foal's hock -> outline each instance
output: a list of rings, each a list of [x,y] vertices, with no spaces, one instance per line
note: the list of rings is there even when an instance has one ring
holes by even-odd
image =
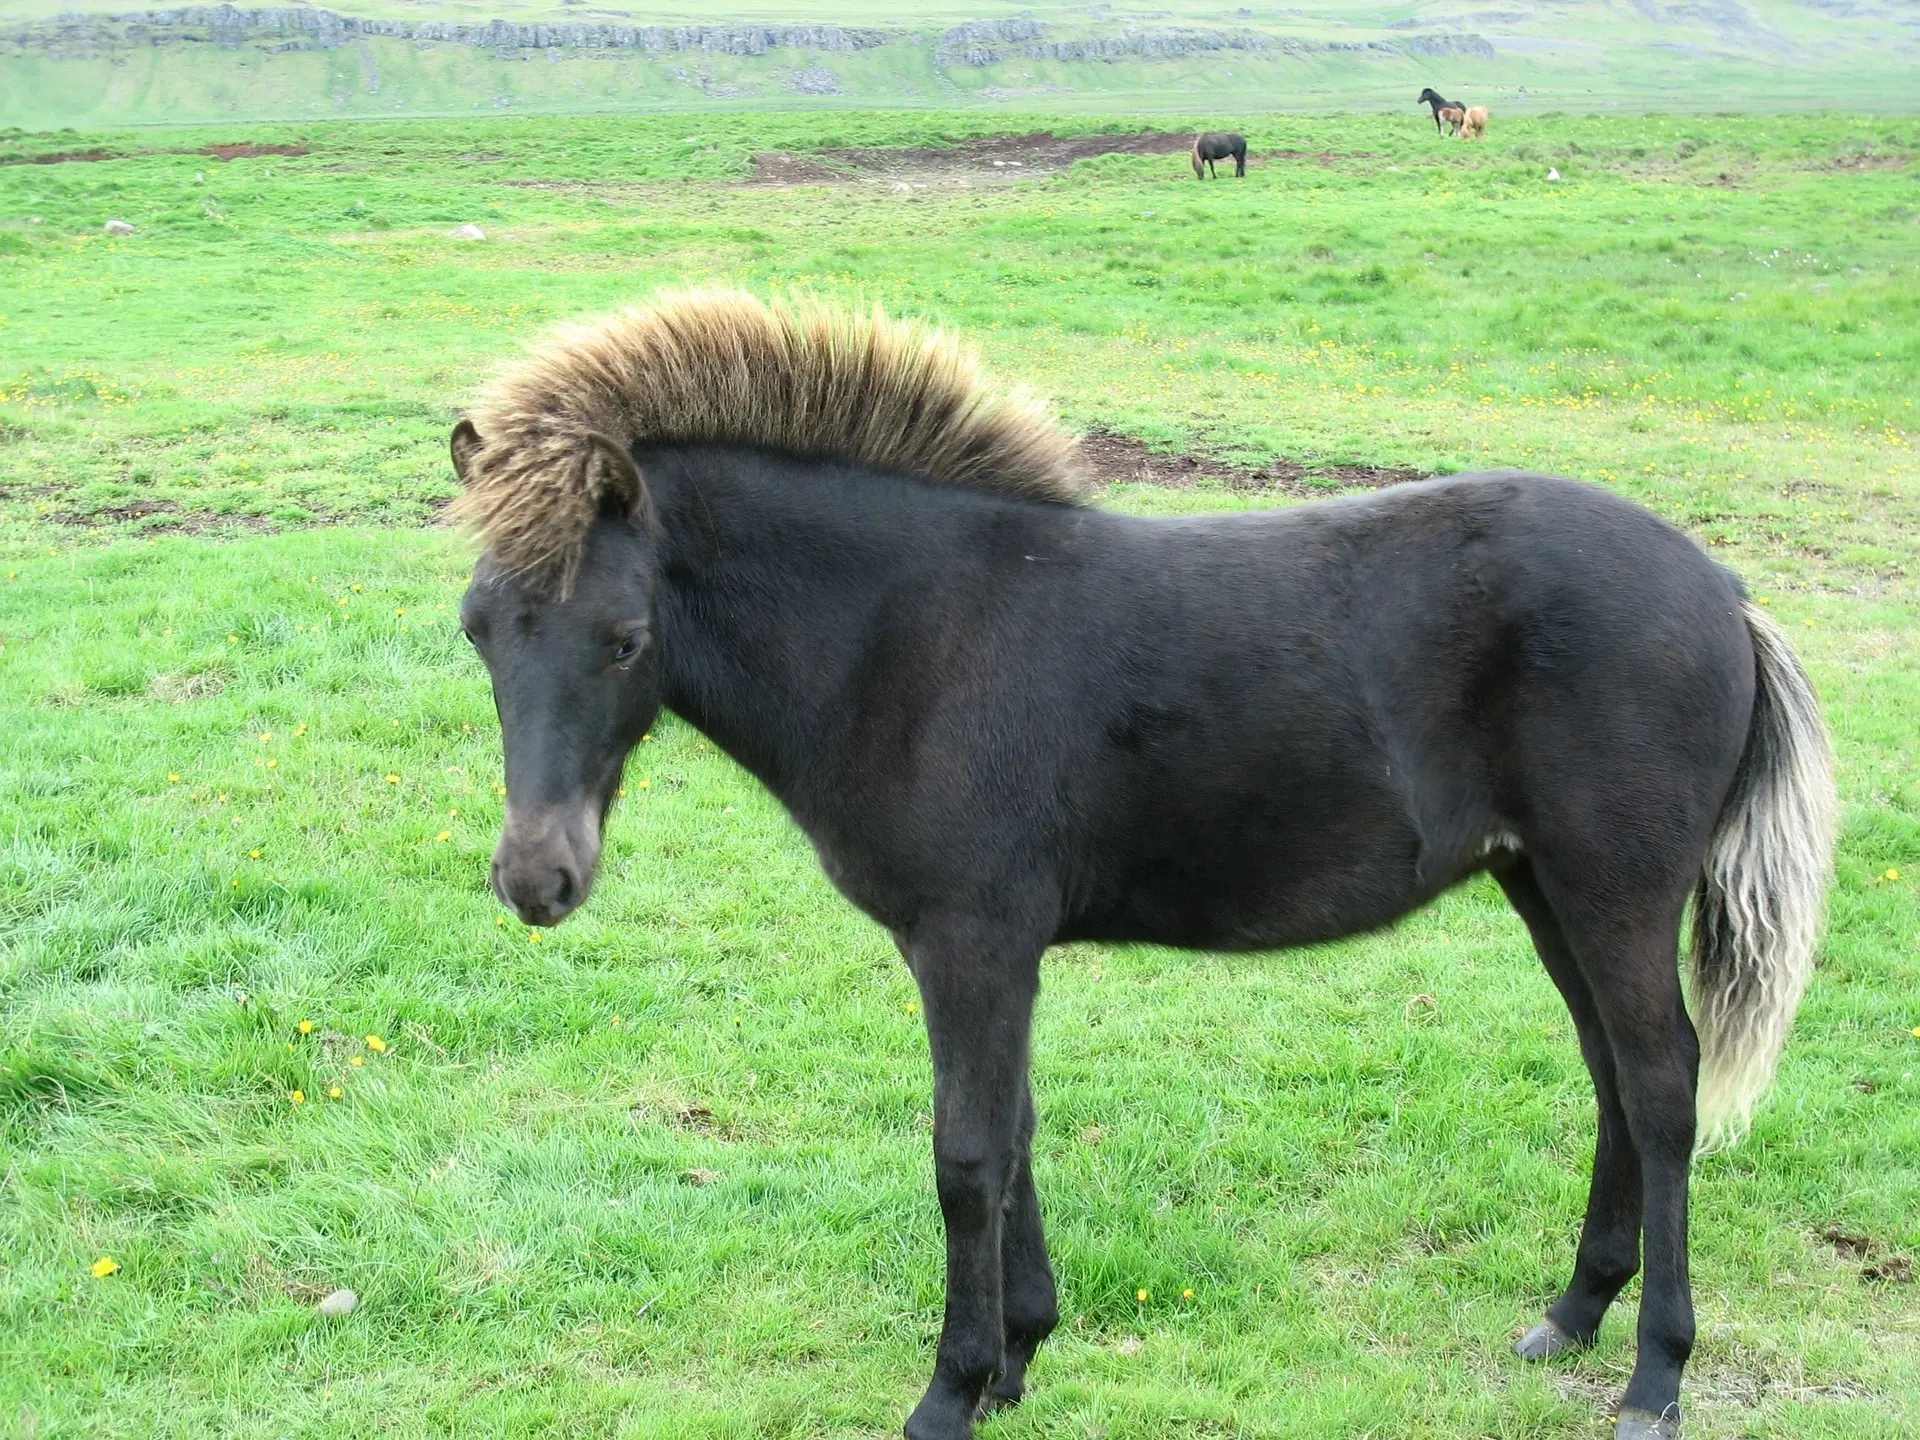
[[[1767,1086],[1811,966],[1835,824],[1832,767],[1814,696],[1781,633],[1689,537],[1603,488],[1523,473],[1466,476],[1233,517],[1137,518],[1085,504],[1069,439],[1033,398],[991,388],[952,340],[884,317],[698,292],[566,332],[501,376],[452,437],[462,516],[484,542],[462,621],[492,674],[511,798],[493,873],[496,892],[529,923],[554,924],[587,898],[624,759],[664,705],[713,738],[782,799],[842,892],[895,935],[923,998],[934,1066],[935,1176],[947,1234],[947,1304],[931,1384],[905,1427],[914,1440],[963,1440],[977,1411],[1019,1400],[1030,1360],[1059,1317],[1030,1162],[1029,1030],[1044,950],[1081,938],[1241,951],[1312,943],[1383,926],[1471,875],[1490,871],[1513,903],[1571,1012],[1600,1106],[1592,1192],[1569,1284],[1517,1349],[1533,1360],[1592,1342],[1609,1304],[1645,1260],[1638,1352],[1615,1435],[1672,1436],[1694,1327],[1687,1272],[1687,1180],[1695,1147],[1733,1138]],[[1675,962],[1687,904],[1694,906],[1691,1019]]]

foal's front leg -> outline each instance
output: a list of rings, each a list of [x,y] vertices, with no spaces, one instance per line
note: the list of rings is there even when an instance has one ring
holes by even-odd
[[[1001,1237],[1004,1350],[1001,1373],[993,1380],[982,1404],[985,1412],[1017,1404],[1024,1394],[1026,1371],[1037,1349],[1058,1323],[1057,1289],[1045,1246],[1043,1223],[1032,1175],[1031,1142],[1036,1120],[1030,1089],[1026,1093],[1005,1203]]]
[[[923,998],[934,1069],[934,1143],[937,1187],[947,1235],[947,1301],[931,1386],[904,1427],[910,1440],[966,1440],[987,1387],[1004,1368],[1002,1242],[1005,1214],[1026,1107],[1029,1034],[1042,945],[1014,939],[980,922],[921,926],[901,943]]]

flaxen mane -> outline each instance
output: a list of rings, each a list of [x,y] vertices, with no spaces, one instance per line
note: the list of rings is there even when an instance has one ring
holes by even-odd
[[[506,567],[569,587],[598,504],[588,474],[586,437],[597,433],[624,445],[726,444],[859,463],[927,480],[1052,501],[1081,502],[1085,493],[1075,468],[1075,439],[1060,428],[1045,405],[1023,390],[1001,391],[982,376],[974,356],[951,337],[921,324],[814,303],[764,302],[739,291],[696,291],[663,295],[645,307],[562,329],[493,380],[469,414],[481,440],[461,458],[462,493],[452,511]]]

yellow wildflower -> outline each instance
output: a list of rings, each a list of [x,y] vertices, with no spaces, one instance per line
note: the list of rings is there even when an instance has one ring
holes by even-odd
[[[276,758],[271,758],[266,761],[267,768],[277,768],[278,762]]]
[[[611,1019],[610,1023],[614,1026],[618,1026],[622,1024],[622,1016],[616,1014]]]
[[[344,1092],[342,1087],[338,1085],[334,1085],[328,1088],[328,1097],[336,1100],[342,1098]]]
[[[290,1092],[290,1100],[295,1105],[300,1105],[305,1103],[307,1098],[303,1090],[295,1089]]]
[[[169,783],[175,784],[180,783],[181,778],[179,774],[170,773],[167,778]]]
[[[238,636],[235,634],[229,634],[227,640],[229,644],[236,644],[238,640]]]
[[[109,1255],[102,1255],[91,1264],[91,1273],[97,1278],[107,1278],[118,1272],[121,1268],[118,1262]]]
[[[377,1054],[383,1053],[388,1049],[387,1044],[382,1037],[376,1034],[369,1034],[364,1038],[367,1048]]]
[[[296,737],[305,735],[308,728],[307,723],[303,722],[298,725],[293,733]]]
[[[451,832],[447,830],[443,830],[437,834],[436,839],[441,842],[445,842],[451,839]]]
[[[261,858],[262,852],[260,849],[256,848],[249,852],[251,859],[258,860]]]
[[[394,612],[397,617],[404,617],[406,613],[405,608],[396,608],[395,612]]]
[[[1137,1289],[1136,1296],[1137,1302],[1144,1304],[1149,1300],[1149,1292],[1146,1288]]]
[[[398,785],[401,781],[401,777],[395,773],[389,773],[384,777],[386,782],[391,785]]]
[[[1896,868],[1890,868],[1885,871],[1883,878],[1888,881],[1898,881],[1901,877],[1901,872]]]
[[[1183,1300],[1190,1301],[1194,1299],[1194,1290],[1190,1288],[1183,1290],[1182,1296]]]
[[[309,1019],[303,1019],[298,1023],[297,1030],[303,1036],[311,1034],[314,1029],[314,1023]]]
[[[273,737],[271,732],[262,732],[258,738],[261,744],[270,743]]]
[[[357,1055],[350,1058],[349,1063],[353,1068],[360,1068],[364,1067],[365,1062],[363,1057]]]

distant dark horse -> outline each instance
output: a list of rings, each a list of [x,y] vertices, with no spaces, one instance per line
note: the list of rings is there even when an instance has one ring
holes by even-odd
[[[1442,119],[1452,126],[1452,132],[1457,133],[1465,113],[1465,106],[1445,99],[1431,88],[1423,88],[1415,103],[1429,103],[1433,110],[1437,134],[1442,133]]]
[[[1191,154],[1192,163],[1197,179],[1205,179],[1209,173],[1217,177],[1213,162],[1231,157],[1235,162],[1236,177],[1244,177],[1246,170],[1247,143],[1241,134],[1229,132],[1207,132],[1197,136]]]
[[[1315,943],[1383,926],[1479,871],[1503,886],[1570,1009],[1600,1102],[1591,1197],[1570,1284],[1517,1347],[1530,1360],[1587,1344],[1645,1253],[1637,1361],[1612,1434],[1622,1440],[1672,1436],[1694,1327],[1687,1268],[1687,1184],[1694,1149],[1734,1135],[1766,1086],[1810,969],[1835,820],[1830,759],[1814,696],[1776,625],[1685,535],[1605,489],[1534,475],[1463,476],[1263,513],[1142,519],[1080,504],[1070,441],[1035,403],[989,390],[953,343],[887,320],[709,293],[679,297],[561,337],[502,377],[451,438],[464,518],[485,541],[461,620],[492,675],[510,795],[492,885],[527,924],[555,925],[588,897],[625,758],[666,705],[732,755],[784,802],[842,892],[895,936],[922,994],[933,1062],[935,1179],[947,1234],[947,1303],[931,1385],[905,1427],[913,1440],[966,1440],[976,1408],[1013,1403],[1058,1311],[1030,1164],[1029,1032],[1044,950],[1075,939],[1243,951]],[[1682,1000],[1675,949],[1692,898],[1692,1021]]]

